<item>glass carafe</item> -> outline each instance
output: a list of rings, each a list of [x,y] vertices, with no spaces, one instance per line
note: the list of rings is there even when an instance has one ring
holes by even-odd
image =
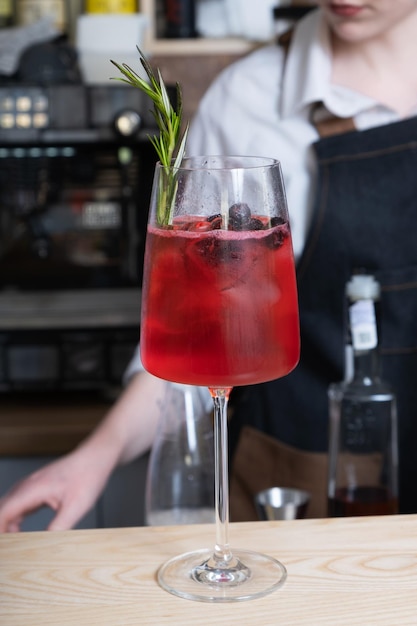
[[[173,525],[177,524],[215,522],[214,500],[214,456],[212,402],[208,390],[204,388],[167,382],[158,428],[149,459],[146,488],[146,524],[151,525]]]

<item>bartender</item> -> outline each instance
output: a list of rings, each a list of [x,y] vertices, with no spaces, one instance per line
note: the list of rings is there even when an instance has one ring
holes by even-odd
[[[344,379],[343,324],[344,287],[353,272],[359,269],[374,273],[382,287],[382,375],[390,381],[398,396],[400,465],[400,511],[417,512],[417,495],[414,488],[417,477],[414,444],[417,439],[417,394],[415,380],[417,372],[417,250],[413,234],[417,225],[417,185],[412,171],[417,162],[417,73],[410,56],[417,45],[413,33],[417,25],[417,4],[414,0],[355,2],[321,0],[319,9],[300,22],[288,43],[284,41],[280,47],[264,49],[225,71],[205,96],[199,108],[191,144],[193,152],[257,154],[279,157],[283,165],[297,266],[301,336],[301,360],[296,369],[285,378],[240,390],[235,399],[235,415],[230,428],[232,445],[237,445],[232,486],[232,517],[244,520],[253,511],[252,496],[259,490],[273,484],[289,483],[313,493],[309,515],[326,515],[326,498],[328,430],[327,389],[330,383]],[[249,452],[260,461],[255,474],[247,461],[238,459]]]
[[[250,427],[250,442],[262,460],[272,459],[272,466],[264,469],[273,483],[282,485],[283,477],[296,486],[298,481],[313,494],[310,515],[324,515],[328,434],[327,386],[343,377],[343,298],[345,282],[357,267],[374,273],[382,287],[382,333],[383,374],[397,392],[399,414],[400,512],[417,512],[415,444],[417,437],[417,383],[417,247],[413,237],[417,229],[417,37],[417,0],[319,0],[319,6],[299,22],[285,45],[263,47],[224,70],[205,95],[191,129],[187,154],[243,154],[269,156],[281,159],[286,186],[298,275],[302,350],[300,363],[294,372],[281,380],[237,390],[230,430],[236,446],[234,462],[237,466]],[[73,452],[24,480],[0,501],[0,530],[17,530],[23,516],[46,502],[58,511],[49,528],[69,528],[75,524],[95,502],[115,466],[144,452],[151,443],[155,431],[156,408],[164,383],[144,372],[134,375],[124,394],[92,435]],[[239,493],[249,500],[264,478],[251,466],[247,474],[239,476]],[[243,519],[248,509],[243,498],[236,498],[235,510]]]

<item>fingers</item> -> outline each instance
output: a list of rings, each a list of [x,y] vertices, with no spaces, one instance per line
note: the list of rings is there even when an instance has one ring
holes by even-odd
[[[45,500],[42,496],[34,490],[33,492],[28,492],[23,484],[17,486],[4,497],[0,499],[0,532],[18,532],[23,518],[46,504]]]
[[[73,528],[87,512],[89,507],[81,506],[79,500],[73,500],[65,503],[60,507],[57,513],[48,526],[47,530],[54,531],[58,531],[69,530]]]
[[[42,507],[47,506],[56,511],[61,505],[61,498],[59,485],[55,478],[57,474],[54,463],[31,474],[14,485],[0,500],[0,532],[16,532],[20,530],[20,526],[24,518]]]
[[[15,533],[20,531],[20,526],[24,518],[19,516],[11,520],[5,519],[0,522],[0,534],[3,533]]]
[[[46,506],[57,512],[48,527],[48,530],[68,530],[74,527],[87,511],[88,507],[81,503],[78,498],[65,497],[61,500],[54,497],[49,493],[38,492],[35,485],[27,486],[25,482],[15,488],[8,494],[4,498],[0,499],[0,533],[11,532],[19,532],[21,524],[25,517],[42,507]]]
[[[67,530],[73,528],[79,521],[94,505],[107,480],[112,468],[112,464],[97,463],[95,458],[87,450],[71,454],[48,465],[29,476],[13,487],[0,501],[0,532],[17,532],[25,516],[44,506],[48,507],[57,513],[48,526],[48,530]]]

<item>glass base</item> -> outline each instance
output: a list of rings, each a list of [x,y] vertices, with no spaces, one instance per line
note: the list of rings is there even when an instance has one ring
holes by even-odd
[[[237,551],[229,563],[222,562],[218,563],[213,557],[213,552],[207,549],[187,553],[174,557],[162,566],[158,572],[158,581],[161,587],[173,594],[186,599],[207,602],[231,602],[242,601],[262,597],[270,593],[284,584],[287,574],[285,567],[277,560],[269,556],[250,551]]]

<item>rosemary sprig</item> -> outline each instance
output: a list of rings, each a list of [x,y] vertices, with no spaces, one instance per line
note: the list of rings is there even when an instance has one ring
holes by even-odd
[[[188,123],[180,139],[182,116],[182,94],[180,85],[176,82],[177,100],[177,110],[173,107],[169,99],[166,87],[159,69],[156,75],[140,49],[137,47],[141,63],[149,79],[149,83],[141,77],[126,64],[120,64],[111,60],[124,77],[115,78],[140,89],[154,101],[153,114],[160,132],[158,136],[149,137],[157,153],[160,162],[164,168],[164,175],[160,180],[160,185],[158,195],[157,220],[159,225],[169,225],[172,221],[173,204],[175,199],[177,189],[176,174],[184,155],[188,130]]]

